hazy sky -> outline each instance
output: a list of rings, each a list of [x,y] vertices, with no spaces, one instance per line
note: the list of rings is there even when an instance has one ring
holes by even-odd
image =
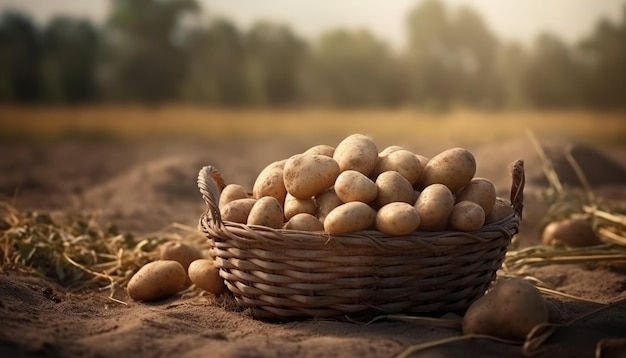
[[[221,15],[230,19],[242,28],[246,29],[254,22],[263,19],[267,19],[287,24],[298,34],[310,39],[329,29],[341,26],[353,28],[366,28],[376,35],[398,46],[404,42],[405,20],[406,12],[423,0],[316,0],[312,1],[280,0],[199,0],[207,14],[212,16]],[[461,5],[468,5],[479,12],[493,31],[500,37],[507,40],[517,40],[528,44],[539,32],[548,31],[571,43],[590,33],[599,17],[605,17],[614,21],[622,21],[626,0],[444,0],[448,7],[455,8]],[[0,0],[0,10],[11,8],[27,12],[38,21],[43,22],[58,14],[88,17],[97,23],[102,22],[108,11],[110,0]]]

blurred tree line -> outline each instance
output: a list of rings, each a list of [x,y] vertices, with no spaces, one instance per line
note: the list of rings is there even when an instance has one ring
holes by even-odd
[[[298,37],[288,26],[261,21],[245,32],[223,18],[203,22],[197,0],[112,0],[112,10],[101,29],[85,20],[58,16],[40,29],[26,14],[5,11],[0,17],[0,102],[71,104],[112,101],[119,102],[181,102],[222,106],[295,106],[299,105],[349,107],[361,106],[390,107],[413,105],[435,108],[447,108],[458,105],[479,108],[558,108],[581,107],[604,109],[625,109],[626,103],[626,6],[619,24],[600,19],[592,33],[575,45],[568,45],[553,35],[543,33],[529,48],[499,40],[477,12],[468,7],[448,8],[439,0],[420,1],[406,16],[407,45],[397,51],[367,31],[339,29],[331,30],[309,43]]]

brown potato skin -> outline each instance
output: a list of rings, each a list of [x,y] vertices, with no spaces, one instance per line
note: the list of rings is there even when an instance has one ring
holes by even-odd
[[[376,213],[375,224],[376,229],[387,234],[396,236],[405,235],[417,230],[420,224],[420,217],[415,207],[407,203],[401,202],[392,202],[380,208]]]
[[[355,170],[360,172],[367,176],[371,174],[377,164],[378,158],[378,150],[376,145],[372,139],[362,134],[354,134],[347,137],[340,142],[335,149],[333,157],[339,165],[341,171],[350,170]]]
[[[171,260],[158,260],[149,263],[141,267],[131,278],[127,286],[127,292],[132,299],[138,301],[157,301],[172,296],[184,288],[187,277],[186,271],[179,262]]]
[[[214,264],[213,260],[203,259],[193,260],[189,267],[188,273],[190,281],[198,287],[208,292],[215,294],[219,294],[224,291],[225,287],[224,283],[219,274],[219,269]]]
[[[466,149],[457,147],[448,149],[438,154],[430,159],[424,168],[421,175],[419,189],[435,183],[440,183],[446,185],[454,193],[470,182],[476,172],[476,161],[472,153]]]
[[[274,228],[282,228],[284,216],[282,205],[273,197],[267,196],[257,200],[253,206],[248,217],[247,225],[259,225]]]
[[[322,155],[296,154],[288,159],[284,166],[283,175],[284,182],[287,192],[296,198],[301,199],[307,199],[317,195],[324,191],[333,185],[340,172],[339,164],[332,158]]]
[[[349,233],[367,229],[373,226],[376,215],[376,211],[366,204],[361,202],[356,201],[343,204],[335,208],[329,213],[324,221],[324,229],[328,234],[337,235]]]
[[[171,241],[163,244],[159,249],[159,258],[162,260],[173,260],[179,262],[183,267],[186,271],[188,268],[190,263],[197,259],[202,258],[202,254],[194,245],[182,242],[177,242]]]
[[[447,225],[449,217],[455,204],[455,197],[446,185],[436,183],[428,186],[420,193],[414,205],[421,219],[420,230],[431,231],[437,231],[444,230]]]
[[[478,230],[484,225],[485,219],[485,215],[481,206],[471,201],[462,201],[456,204],[455,204],[448,220],[449,227],[453,230],[466,232]]]
[[[381,207],[392,202],[405,202],[413,205],[416,199],[415,195],[416,195],[415,191],[412,186],[402,175],[395,171],[387,171],[380,174],[377,178],[375,182],[378,189],[378,195],[376,199],[376,206]]]
[[[318,218],[313,215],[306,213],[300,213],[295,215],[286,223],[285,222],[284,228],[289,230],[312,231],[324,231],[324,226]]]
[[[327,190],[319,195],[315,197],[315,200],[317,208],[317,213],[316,215],[320,221],[320,222],[324,223],[325,219],[330,211],[331,211],[338,206],[344,203],[340,200],[333,188]]]
[[[375,183],[369,178],[360,172],[353,170],[347,170],[341,173],[340,173],[335,182],[334,187],[336,194],[342,202],[360,201],[365,203],[369,203],[376,199],[378,193],[378,189]]]
[[[462,188],[455,194],[457,202],[464,201],[472,201],[480,205],[487,216],[492,210],[496,201],[496,189],[492,182],[484,178],[477,177],[472,179],[469,183]]]
[[[223,221],[229,221],[243,224],[247,223],[250,212],[257,200],[253,198],[247,198],[243,199],[237,199],[230,202],[220,209],[221,217]]]
[[[560,244],[571,247],[582,247],[593,246],[602,244],[602,240],[598,236],[589,222],[584,220],[568,218],[563,220],[552,222],[545,227],[542,233],[542,242],[546,245]]]
[[[253,198],[258,199],[265,196],[271,196],[276,198],[281,204],[283,203],[287,192],[283,178],[283,172],[286,161],[286,160],[276,161],[271,163],[262,170],[257,177],[253,186]]]
[[[491,224],[498,221],[502,220],[509,216],[513,214],[513,209],[510,201],[503,198],[497,197],[493,207],[490,213],[486,216],[485,220],[485,224]]]
[[[220,208],[224,207],[225,205],[234,200],[248,198],[248,194],[243,186],[236,184],[229,184],[221,191],[218,206]]]

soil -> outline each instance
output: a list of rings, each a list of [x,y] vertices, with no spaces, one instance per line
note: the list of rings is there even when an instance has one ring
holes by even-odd
[[[235,306],[231,297],[207,295],[186,298],[178,296],[151,304],[126,300],[127,306],[113,301],[103,292],[74,292],[45,279],[8,272],[0,275],[0,357],[60,357],[169,356],[192,357],[396,357],[412,345],[462,335],[458,330],[427,324],[387,320],[366,324],[338,319],[313,319],[279,323],[257,320]],[[280,138],[270,140],[205,142],[196,140],[112,141],[91,142],[76,140],[41,143],[0,143],[0,196],[22,210],[42,210],[56,212],[79,210],[100,211],[103,224],[115,223],[122,232],[145,233],[160,229],[174,222],[195,227],[205,207],[196,186],[197,173],[202,166],[210,164],[217,167],[227,182],[251,188],[257,173],[270,162],[288,157],[318,143],[314,141],[294,143]],[[548,265],[523,271],[556,289],[597,303],[583,302],[548,296],[552,322],[565,322],[604,306],[604,311],[555,332],[537,353],[536,357],[593,357],[599,342],[603,342],[602,357],[626,357],[626,304],[604,305],[626,298],[626,274],[618,270],[584,265]],[[500,196],[508,196],[511,180],[508,165],[518,159],[524,159],[526,176],[524,217],[517,239],[520,247],[540,244],[540,232],[547,209],[544,198],[547,187],[541,160],[526,138],[468,148],[475,154],[478,165],[477,175],[492,179]],[[563,183],[569,186],[580,186],[580,181],[562,153],[568,148],[585,173],[595,194],[621,204],[626,203],[626,147],[598,148],[554,138],[545,147]],[[415,357],[523,357],[522,346],[477,339],[447,344],[418,352]],[[441,143],[421,143],[406,148],[430,157],[446,147]],[[458,319],[462,317],[448,313],[447,318]]]

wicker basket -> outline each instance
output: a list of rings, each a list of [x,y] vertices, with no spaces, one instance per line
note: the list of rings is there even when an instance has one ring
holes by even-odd
[[[211,252],[228,289],[232,292],[239,306],[250,309],[254,318],[287,320],[299,318],[382,313],[416,313],[421,314],[464,310],[485,292],[501,265],[511,239],[518,231],[523,204],[524,170],[522,161],[517,161],[512,168],[511,200],[514,214],[471,233],[451,231],[429,232],[417,231],[405,236],[391,236],[371,230],[336,236],[324,233],[277,229],[222,221],[218,207],[219,193],[213,177],[217,177],[215,167],[203,167],[198,176],[198,187],[209,209],[200,217],[200,227],[213,244]]]

